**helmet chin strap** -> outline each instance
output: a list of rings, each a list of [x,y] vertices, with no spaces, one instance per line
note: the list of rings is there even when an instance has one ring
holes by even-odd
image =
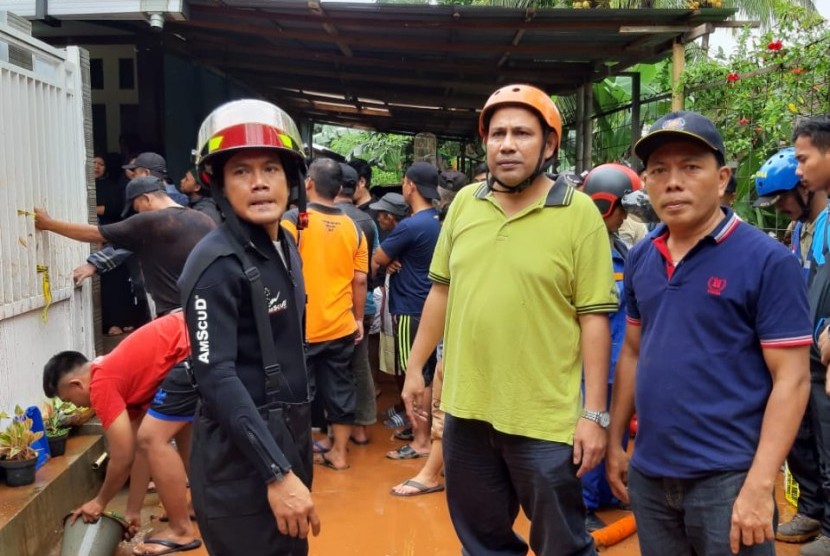
[[[552,163],[556,154],[556,150],[550,159],[544,159],[544,153],[546,145],[546,141],[544,141],[540,151],[535,170],[524,180],[518,184],[511,186],[500,181],[488,171],[486,182],[489,189],[495,193],[518,194],[529,188],[540,174],[544,173],[544,169]],[[496,190],[495,185],[501,186]]]

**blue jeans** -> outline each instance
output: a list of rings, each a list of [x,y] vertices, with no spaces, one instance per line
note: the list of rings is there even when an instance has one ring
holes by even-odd
[[[452,522],[463,547],[462,554],[469,556],[522,556],[528,553],[528,543],[512,530],[520,506],[531,521],[530,546],[538,556],[596,556],[593,543],[585,528],[585,509],[582,501],[581,484],[575,475],[577,467],[572,462],[573,450],[570,445],[502,433],[483,421],[457,418],[446,414],[443,445],[447,499]]]
[[[630,466],[628,478],[630,502],[636,518],[641,556],[731,556],[729,537],[733,504],[745,480],[746,472],[722,472],[698,479],[674,479],[648,477]],[[774,542],[767,542],[761,545],[741,546],[739,556],[775,556]],[[777,521],[777,511],[773,518],[773,527]]]

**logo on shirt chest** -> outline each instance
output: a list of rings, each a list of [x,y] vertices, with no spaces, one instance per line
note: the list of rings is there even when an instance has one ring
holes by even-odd
[[[708,279],[707,284],[707,292],[712,295],[720,296],[723,292],[727,286],[727,279],[720,277],[713,276]]]
[[[266,287],[264,291],[268,306],[268,310],[269,314],[274,314],[282,311],[287,309],[287,299],[280,300],[281,292],[277,292],[276,295],[272,295],[269,289]]]

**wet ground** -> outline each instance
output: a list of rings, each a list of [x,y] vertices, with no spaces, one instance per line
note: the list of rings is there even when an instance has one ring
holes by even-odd
[[[322,533],[311,541],[311,554],[315,556],[454,556],[460,555],[460,546],[451,525],[443,492],[410,498],[391,497],[389,490],[394,484],[413,477],[425,460],[392,461],[384,457],[385,451],[399,447],[402,442],[392,439],[392,432],[377,425],[371,429],[371,443],[366,446],[350,446],[351,470],[344,472],[336,472],[320,466],[315,467],[313,496],[322,520]],[[150,515],[162,513],[156,494],[147,495],[143,514],[145,526],[138,536],[150,535],[158,522],[150,520]],[[640,556],[637,539],[635,535],[601,553],[610,556]],[[793,509],[783,498],[783,490],[779,487],[779,509],[783,521],[793,515]],[[778,556],[797,556],[799,545],[777,544]],[[516,523],[516,530],[526,538],[530,524],[521,514]],[[624,512],[615,510],[599,513],[607,523],[623,517]],[[116,556],[129,556],[135,543],[122,543]],[[126,495],[124,491],[112,505],[113,509],[123,511]],[[389,394],[383,396],[379,409],[386,409],[393,397]],[[181,553],[190,556],[202,556],[208,553],[203,549]],[[392,389],[391,384],[385,386],[386,391]],[[57,550],[52,556],[60,555]]]

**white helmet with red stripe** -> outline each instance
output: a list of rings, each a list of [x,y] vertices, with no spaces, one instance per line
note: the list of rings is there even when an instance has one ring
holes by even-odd
[[[300,217],[299,228],[305,227],[306,213],[305,193],[303,184],[307,168],[299,132],[295,122],[284,110],[264,100],[245,99],[226,103],[218,107],[205,118],[198,132],[195,164],[201,181],[209,187],[221,182],[220,167],[232,154],[243,149],[269,149],[278,151],[284,167],[289,187],[289,202],[294,203],[299,207]]]
[[[200,173],[206,173],[211,177],[213,170],[211,163],[217,156],[230,153],[242,149],[255,148],[276,149],[294,158],[305,167],[305,159],[302,152],[302,144],[297,126],[289,115],[277,106],[261,100],[245,99],[230,102],[216,108],[203,122],[199,130],[197,140],[197,167]]]

